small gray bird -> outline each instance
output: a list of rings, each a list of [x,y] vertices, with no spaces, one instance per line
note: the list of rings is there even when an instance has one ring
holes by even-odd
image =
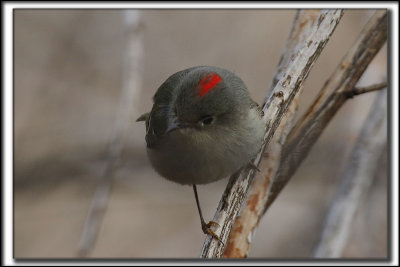
[[[265,124],[262,119],[263,113],[257,103],[253,101],[243,81],[233,73],[221,68],[209,66],[197,66],[177,72],[168,78],[159,88],[153,98],[154,102],[151,112],[141,115],[136,121],[146,121],[146,132],[147,154],[154,169],[162,176],[169,180],[185,185],[192,185],[193,187],[203,232],[211,235],[216,239],[221,242],[220,238],[209,228],[213,225],[219,225],[212,221],[206,224],[203,218],[198,198],[196,185],[210,183],[229,176],[245,167],[256,167],[250,163],[262,146],[265,129]]]

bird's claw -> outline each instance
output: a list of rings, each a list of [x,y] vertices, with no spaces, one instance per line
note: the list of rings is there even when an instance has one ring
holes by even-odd
[[[212,226],[216,226],[219,227],[220,226],[217,222],[211,221],[207,224],[206,223],[206,227],[209,228]]]
[[[220,226],[217,222],[211,221],[210,222],[206,224],[204,223],[202,223],[202,229],[204,234],[210,235],[215,239],[221,243],[223,246],[224,244],[220,238],[215,233],[211,228],[211,226],[215,226],[219,227]]]

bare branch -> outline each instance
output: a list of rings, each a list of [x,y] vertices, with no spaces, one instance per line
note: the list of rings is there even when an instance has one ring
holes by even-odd
[[[346,96],[349,98],[351,98],[357,95],[374,91],[380,90],[387,87],[387,82],[383,82],[383,83],[376,84],[365,87],[356,87],[349,91],[346,91]]]
[[[282,79],[289,65],[293,60],[293,59],[299,51],[301,45],[305,45],[305,40],[308,36],[309,33],[320,13],[320,10],[298,10],[296,14],[295,18],[292,24],[292,28],[279,62],[277,67],[276,72],[269,87],[268,92],[272,92],[275,87],[281,78]],[[264,102],[268,102],[269,94],[265,97]]]
[[[265,143],[253,163],[258,166],[265,148],[269,143],[288,108],[293,99],[298,92],[302,83],[307,76],[313,64],[326,44],[339,21],[342,15],[342,11],[338,10],[322,10],[319,14],[316,20],[305,39],[304,45],[300,47],[281,79],[280,78],[263,107],[264,113],[264,120],[267,126],[266,132],[264,137]],[[225,244],[233,224],[246,197],[248,188],[254,176],[254,169],[246,169],[232,176],[223,195],[216,212],[213,220],[221,226],[215,231]],[[211,258],[220,257],[225,247],[217,241],[209,236],[207,236],[201,252],[201,257]]]
[[[261,164],[261,173],[257,174],[249,190],[249,197],[234,225],[232,232],[228,239],[227,248],[224,253],[223,257],[247,257],[252,237],[265,211],[265,206],[269,206],[279,192],[276,188],[283,188],[280,178],[276,175],[281,159],[282,145],[284,144],[286,136],[284,133],[291,130],[291,123],[286,122],[284,125],[283,121],[280,126],[286,130],[280,129],[267,151],[266,157]],[[296,40],[292,37],[301,35],[298,25],[305,25],[309,19],[313,17],[315,11],[308,10],[299,12],[296,17],[292,31],[281,60],[274,81],[283,74],[280,73],[286,67],[280,64],[288,62],[288,58],[292,57],[293,49],[296,45]],[[362,93],[382,88],[385,84],[379,84],[374,86],[370,86],[365,88],[355,88],[351,91],[356,93]],[[270,202],[266,205],[267,199]],[[286,115],[290,116],[290,112]],[[273,198],[270,197],[272,194]]]
[[[108,157],[94,195],[92,201],[80,240],[78,250],[79,256],[86,256],[93,247],[105,212],[112,185],[112,178],[117,164],[120,158],[122,150],[124,146],[131,115],[139,113],[133,109],[137,106],[140,92],[141,83],[143,48],[142,38],[140,32],[140,13],[136,10],[126,10],[123,14],[127,40],[126,47],[126,55],[124,63],[123,83],[122,85],[115,124],[109,147]]]
[[[236,258],[247,257],[252,237],[261,217],[260,214],[263,211],[268,189],[269,188],[278,166],[281,155],[282,147],[291,128],[294,115],[297,110],[300,93],[298,93],[293,100],[274,135],[270,144],[266,149],[264,156],[259,168],[261,172],[256,174],[254,180],[250,186],[248,199],[245,204],[235,222],[229,237],[226,248],[222,256],[226,258]],[[298,52],[298,48],[299,44],[304,44],[308,33],[318,17],[320,10],[299,10],[292,25],[292,29],[284,50],[282,54],[275,74],[269,89],[271,93],[281,77],[282,78],[292,59]]]
[[[283,145],[290,130],[293,124],[293,118],[298,106],[298,94],[294,99],[287,112],[284,116],[270,144],[267,148],[259,168],[261,173],[257,173],[249,189],[248,197],[234,224],[228,239],[227,245],[222,257],[227,258],[240,258],[247,257],[249,250],[252,238],[262,216],[261,215],[264,209],[268,189],[277,170]]]
[[[371,108],[363,127],[362,131],[353,151],[351,159],[346,168],[338,191],[333,201],[328,215],[324,224],[324,229],[322,233],[321,239],[315,251],[314,256],[320,258],[340,257],[346,245],[349,234],[350,227],[357,209],[363,197],[369,189],[377,169],[380,167],[379,163],[379,159],[385,148],[387,140],[387,100],[386,90],[380,92]]]
[[[321,90],[318,96],[305,114],[296,124],[291,131],[288,137],[282,153],[282,157],[275,181],[271,188],[265,208],[264,213],[272,203],[308,154],[313,145],[318,139],[322,132],[333,117],[340,108],[348,99],[347,92],[352,90],[371,61],[386,41],[387,37],[387,12],[384,10],[377,10],[364,28],[359,37]]]

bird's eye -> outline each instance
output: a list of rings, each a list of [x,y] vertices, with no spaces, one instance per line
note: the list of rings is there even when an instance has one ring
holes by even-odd
[[[200,121],[201,124],[204,125],[209,125],[213,122],[214,118],[212,116],[208,115],[204,116],[203,116]]]

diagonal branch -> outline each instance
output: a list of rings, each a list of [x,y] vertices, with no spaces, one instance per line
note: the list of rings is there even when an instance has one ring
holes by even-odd
[[[266,149],[263,159],[259,167],[262,175],[256,175],[253,182],[250,186],[248,199],[245,204],[235,222],[229,237],[227,245],[222,257],[231,258],[247,257],[251,241],[251,237],[261,217],[260,213],[263,209],[267,192],[271,181],[270,179],[276,171],[278,166],[283,145],[289,132],[293,125],[292,121],[295,113],[297,110],[300,93],[298,93],[293,100],[287,112],[281,122],[270,144]],[[298,53],[298,48],[299,44],[304,44],[305,39],[316,20],[320,11],[318,10],[299,10],[292,25],[292,29],[283,52],[269,90],[272,91],[280,79],[284,74],[290,63],[292,58]]]
[[[265,148],[269,143],[288,108],[296,94],[298,93],[303,82],[307,76],[311,68],[329,39],[340,19],[342,15],[342,11],[338,10],[324,10],[319,12],[318,17],[305,38],[304,45],[298,48],[298,52],[294,56],[285,72],[279,80],[263,106],[264,118],[267,127],[266,132],[264,137],[265,143],[253,163],[258,166]],[[255,169],[246,169],[232,176],[223,195],[216,212],[213,220],[221,226],[215,231],[225,244],[234,222],[246,197],[249,186],[255,174]],[[220,257],[226,246],[221,244],[209,236],[207,236],[201,252],[201,257],[209,258]]]
[[[348,92],[351,92],[369,64],[387,40],[387,12],[384,10],[378,10],[372,17],[362,31],[359,37],[328,80],[313,103],[302,118],[297,122],[295,126],[291,131],[288,137],[282,153],[282,157],[276,177],[270,191],[264,212],[266,211],[295,172],[323,131],[335,114],[349,98]]]
[[[243,208],[240,215],[236,221],[228,241],[227,248],[224,253],[223,257],[247,257],[252,237],[266,209],[273,201],[290,177],[284,181],[277,173],[278,167],[281,173],[282,166],[281,158],[282,148],[285,143],[287,132],[291,130],[291,122],[286,125],[282,122],[280,126],[286,130],[280,129],[268,149],[266,155],[261,164],[261,173],[257,174],[253,183],[250,188],[249,199]],[[357,94],[381,89],[387,84],[385,83],[363,88],[355,88],[345,92],[351,92],[352,95],[347,94],[346,99]],[[299,25],[305,24],[305,19],[313,14],[302,14],[300,13],[296,16],[295,25]],[[293,51],[287,50],[296,46],[291,43],[291,38],[296,35],[292,33],[299,28],[294,26],[292,31],[289,43],[287,46],[283,56],[292,54]],[[361,34],[361,39],[367,39],[371,37],[370,34],[365,35]],[[364,44],[355,51],[359,51],[366,48]],[[283,66],[278,66],[278,72],[285,68]],[[327,93],[333,90],[324,88],[325,92]],[[303,159],[308,153],[303,154],[299,153]],[[314,130],[322,131],[322,128],[314,128]],[[358,46],[361,43],[357,42],[353,48]],[[280,64],[286,61],[281,59]],[[344,66],[343,62],[339,66]],[[307,138],[307,134],[303,137]],[[324,106],[329,108],[329,105]],[[287,115],[290,115],[290,111]],[[313,143],[309,141],[309,144]],[[311,114],[310,110],[308,113]]]

